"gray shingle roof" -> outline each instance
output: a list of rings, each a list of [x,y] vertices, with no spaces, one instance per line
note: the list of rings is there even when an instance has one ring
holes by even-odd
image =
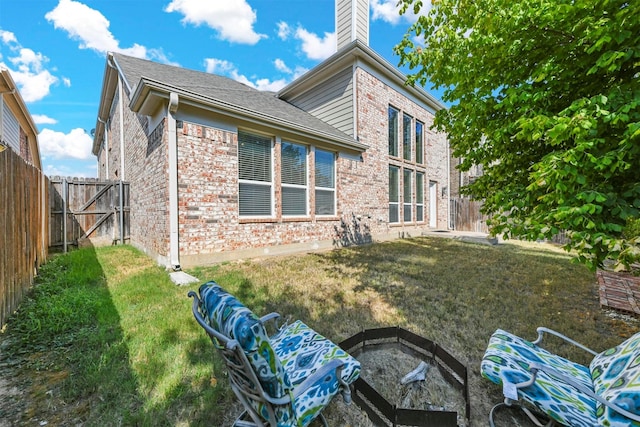
[[[354,138],[337,129],[316,117],[278,98],[272,92],[263,92],[231,79],[222,76],[164,64],[115,53],[113,55],[116,63],[123,73],[132,93],[142,78],[154,80],[183,90],[187,92],[195,93],[203,97],[264,115],[272,117],[277,121],[298,125],[304,128],[316,130],[320,134],[326,135],[341,141],[352,141],[354,145],[359,145]]]

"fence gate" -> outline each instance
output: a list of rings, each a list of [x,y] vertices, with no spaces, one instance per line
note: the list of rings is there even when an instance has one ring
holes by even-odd
[[[79,245],[86,241],[90,241],[96,244],[112,244],[118,242],[124,243],[129,237],[129,214],[130,210],[129,195],[129,183],[120,181],[101,181],[94,179],[50,177],[49,204],[50,208],[49,247],[61,247],[65,253],[70,245]]]
[[[481,213],[482,202],[472,200],[468,198],[452,198],[450,201],[451,205],[450,214],[451,215],[450,222],[453,229],[462,231],[466,231],[488,233],[488,228],[486,222],[486,216]]]

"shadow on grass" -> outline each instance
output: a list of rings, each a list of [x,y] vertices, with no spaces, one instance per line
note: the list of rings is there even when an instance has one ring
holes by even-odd
[[[102,267],[92,246],[62,255],[55,256],[41,268],[35,284],[17,311],[10,319],[3,337],[6,343],[2,357],[21,361],[16,374],[24,388],[25,397],[19,411],[6,415],[17,425],[37,422],[52,425],[74,425],[87,423],[101,413],[115,410],[111,423],[128,423],[129,416],[143,404],[137,393],[137,382],[133,373],[129,368],[129,353],[120,323],[120,316],[111,299]]]

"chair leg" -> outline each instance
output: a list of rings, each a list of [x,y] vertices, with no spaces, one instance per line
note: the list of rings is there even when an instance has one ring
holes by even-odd
[[[254,421],[250,419],[249,413],[245,410],[236,419],[232,425],[232,427],[256,427],[264,425],[262,424],[258,424]]]
[[[324,427],[328,427],[328,423],[327,423],[326,419],[322,413],[321,412],[317,418],[318,419],[321,421]]]
[[[505,401],[497,404],[491,409],[489,416],[489,421],[490,427],[496,427],[493,419],[496,410],[501,407],[514,408],[520,409],[532,422],[532,423],[538,427],[551,427],[556,425],[554,419],[549,419],[545,424],[537,417],[541,416],[547,418],[541,414],[536,415],[529,409],[519,404],[515,403],[510,399],[505,399]]]

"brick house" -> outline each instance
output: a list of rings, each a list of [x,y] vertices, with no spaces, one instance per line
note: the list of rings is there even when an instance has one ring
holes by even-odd
[[[93,148],[98,160],[99,178],[130,181],[131,242],[170,269],[240,258],[312,250],[420,234],[429,229],[448,229],[450,160],[447,136],[430,131],[435,112],[444,106],[422,89],[404,86],[405,76],[368,46],[368,0],[336,0],[337,52],[276,94],[259,91],[225,77],[147,61],[113,53],[107,57]]]

